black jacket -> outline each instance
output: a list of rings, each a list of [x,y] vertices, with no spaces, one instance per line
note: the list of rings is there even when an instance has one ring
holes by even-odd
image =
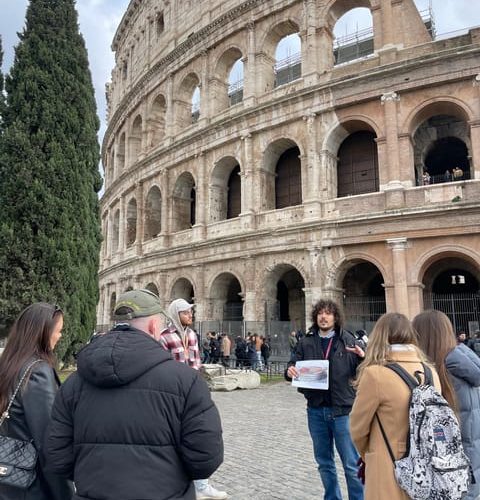
[[[356,374],[357,367],[362,360],[356,354],[346,351],[345,347],[359,343],[352,333],[346,330],[340,329],[336,331],[329,359],[329,391],[299,388],[299,391],[306,397],[309,407],[331,406],[335,415],[344,415],[350,413],[355,397],[355,391],[352,385],[352,381]],[[324,359],[321,341],[317,329],[313,329],[301,339],[297,344],[295,361],[307,360]]]
[[[47,363],[42,361],[33,366],[24,388],[19,391],[9,411],[10,418],[5,420],[0,430],[0,434],[27,441],[32,440],[39,454],[36,469],[36,479],[26,491],[0,484],[0,500],[68,500],[72,498],[73,490],[71,483],[65,479],[52,474],[45,471],[42,446],[45,433],[50,417],[51,410],[60,382],[54,369]],[[20,373],[23,374],[31,360],[22,367]]]
[[[120,325],[109,333],[98,336],[80,352],[78,358],[78,372],[69,378],[58,393],[52,412],[52,421],[47,437],[47,456],[50,468],[57,473],[74,478],[77,491],[73,499],[80,500],[168,500],[176,499],[193,500],[195,496],[192,479],[208,478],[223,462],[223,445],[220,419],[206,384],[197,371],[182,363],[176,362],[150,335],[125,325]]]

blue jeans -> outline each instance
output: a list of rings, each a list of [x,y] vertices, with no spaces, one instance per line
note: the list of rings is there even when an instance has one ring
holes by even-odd
[[[313,444],[315,460],[318,464],[318,468],[325,491],[324,500],[342,500],[334,458],[334,442],[343,464],[347,485],[349,500],[363,500],[363,486],[357,475],[357,461],[359,456],[351,439],[349,428],[349,415],[333,417],[332,408],[328,407],[313,408],[307,406],[308,425]]]

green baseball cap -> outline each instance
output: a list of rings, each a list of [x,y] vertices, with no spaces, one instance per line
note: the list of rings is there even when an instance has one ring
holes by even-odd
[[[116,302],[113,315],[115,320],[127,320],[136,318],[152,316],[153,315],[163,313],[160,303],[159,297],[152,292],[146,289],[140,289],[136,290],[130,290],[120,295],[118,301]]]

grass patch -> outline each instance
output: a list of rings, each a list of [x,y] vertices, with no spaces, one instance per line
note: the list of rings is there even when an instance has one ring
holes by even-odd
[[[263,374],[260,374],[261,383],[264,384],[268,384],[280,382],[285,380],[284,376],[280,374],[274,374],[271,376],[266,376],[268,375],[261,373]]]

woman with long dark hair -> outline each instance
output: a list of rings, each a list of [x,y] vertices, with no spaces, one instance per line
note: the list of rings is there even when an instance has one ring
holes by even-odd
[[[444,313],[434,310],[427,310],[417,315],[413,321],[413,325],[418,334],[420,345],[426,354],[434,363],[438,372],[442,388],[442,394],[452,407],[457,411],[460,421],[463,447],[466,454],[470,460],[475,481],[471,483],[467,495],[463,498],[471,500],[477,499],[480,494],[480,360],[476,354],[463,343],[458,343],[449,318]]]
[[[412,376],[419,371],[424,378],[424,363],[427,359],[418,346],[417,335],[410,322],[404,315],[397,313],[386,313],[378,320],[370,336],[365,358],[357,371],[357,394],[350,416],[350,429],[352,438],[365,464],[365,500],[408,500],[408,496],[399,486],[395,478],[393,464],[379,424],[383,427],[396,460],[403,457],[407,448],[409,428],[409,407],[411,391],[399,375],[384,365],[392,363],[397,364]],[[430,366],[435,387],[440,390],[439,378],[434,368]]]
[[[48,473],[45,469],[42,453],[44,434],[50,418],[51,408],[60,383],[54,367],[55,361],[53,350],[61,335],[63,324],[63,312],[56,306],[46,303],[36,303],[29,306],[21,312],[11,328],[5,349],[0,358],[0,414],[6,411],[10,400],[22,376],[26,373],[26,377],[9,410],[9,418],[5,419],[0,429],[0,434],[24,441],[32,441],[38,453],[36,468],[36,478],[27,490],[0,483],[0,499],[5,500],[69,500],[72,496],[73,492],[71,483],[65,479]]]

